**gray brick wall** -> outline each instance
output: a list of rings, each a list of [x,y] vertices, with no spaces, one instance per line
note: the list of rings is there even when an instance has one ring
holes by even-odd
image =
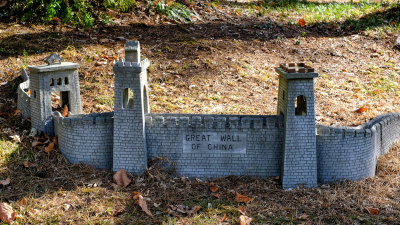
[[[113,112],[95,114],[77,115],[63,118],[59,112],[54,112],[53,117],[54,118],[55,132],[58,137],[58,141],[59,149],[69,162],[74,163],[82,163],[91,165],[97,168],[101,168],[112,169],[113,132]]]
[[[374,176],[375,174],[376,161],[375,144],[374,146],[375,133],[370,129],[344,128],[326,127],[328,126],[317,125],[317,147],[318,169],[318,180],[322,183],[346,179],[353,180]]]
[[[191,177],[217,177],[231,175],[252,175],[260,177],[279,176],[280,174],[282,148],[283,128],[282,117],[278,116],[210,115],[160,114],[148,114],[146,117],[146,133],[147,149],[149,158],[160,157],[165,157],[174,163],[178,174]],[[243,133],[247,135],[246,150],[246,154],[223,152],[214,150],[194,152],[183,152],[183,134],[197,133],[210,134],[210,132],[217,132],[222,134],[231,133]]]

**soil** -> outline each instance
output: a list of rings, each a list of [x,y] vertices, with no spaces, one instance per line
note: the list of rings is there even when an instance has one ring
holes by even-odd
[[[256,223],[304,223],[308,224],[325,223],[377,223],[396,224],[400,215],[399,174],[399,147],[394,148],[389,155],[380,159],[377,177],[365,180],[353,182],[348,181],[319,187],[315,189],[297,189],[293,191],[282,191],[276,179],[259,179],[244,177],[225,177],[214,181],[220,188],[221,199],[212,198],[208,181],[182,178],[171,178],[170,173],[155,166],[141,176],[130,176],[134,181],[128,188],[120,189],[112,185],[112,174],[108,171],[96,171],[89,167],[80,165],[69,165],[57,150],[48,154],[30,146],[35,137],[28,137],[30,126],[29,120],[22,120],[16,109],[16,88],[20,81],[20,68],[27,65],[39,65],[50,52],[57,52],[64,60],[80,63],[79,75],[83,108],[84,113],[113,111],[113,63],[123,57],[125,40],[139,40],[141,45],[142,58],[148,58],[151,63],[148,74],[151,112],[163,113],[264,114],[276,114],[278,78],[274,68],[281,63],[303,62],[315,68],[319,75],[315,80],[315,101],[316,123],[338,126],[357,126],[383,113],[400,111],[398,84],[400,80],[400,51],[393,47],[398,34],[361,29],[357,30],[340,29],[340,24],[318,23],[302,27],[297,24],[288,24],[286,20],[274,15],[257,16],[244,10],[240,15],[235,12],[235,8],[246,6],[247,2],[221,1],[218,7],[212,7],[210,2],[197,1],[190,6],[203,18],[192,24],[177,24],[153,12],[138,10],[134,13],[121,13],[113,12],[114,24],[86,30],[65,26],[49,26],[12,22],[0,22],[0,113],[1,136],[7,140],[15,133],[21,136],[20,150],[12,160],[2,165],[2,175],[12,177],[12,186],[0,188],[0,199],[14,203],[14,209],[18,206],[17,201],[25,198],[48,219],[49,215],[43,211],[54,209],[55,214],[66,214],[54,221],[64,223],[78,223],[77,211],[88,218],[90,223],[159,223],[167,217],[174,217],[176,223],[195,223],[191,217],[166,212],[170,205],[188,204],[205,204],[200,212],[207,212],[207,203],[212,202],[222,209],[208,217],[220,223],[237,223],[240,212],[235,209],[241,205],[233,201],[235,192],[245,194],[255,199],[246,205],[246,214],[256,219]],[[130,194],[134,191],[139,191],[149,198],[148,203],[155,216],[150,218],[134,203]],[[18,210],[21,222],[41,221],[21,206]],[[96,178],[103,184],[89,190],[85,189]],[[366,208],[380,208],[379,215],[370,215]],[[73,209],[57,211],[54,207],[69,204]],[[27,159],[32,165],[25,169],[23,164]],[[228,220],[222,221],[223,213],[228,213]],[[367,110],[361,112],[355,112],[362,107]],[[144,2],[137,7],[144,7]]]

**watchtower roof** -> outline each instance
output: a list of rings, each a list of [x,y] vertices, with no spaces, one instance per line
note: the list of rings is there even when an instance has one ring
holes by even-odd
[[[315,77],[318,77],[318,73],[315,72],[314,68],[308,66],[303,63],[290,63],[287,65],[281,62],[280,66],[275,68],[276,72],[281,76],[289,80],[290,79],[311,79]]]

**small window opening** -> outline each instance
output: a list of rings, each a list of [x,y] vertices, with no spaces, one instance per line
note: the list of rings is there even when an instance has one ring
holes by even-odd
[[[52,77],[49,82],[50,87],[51,86],[54,86],[54,79]]]
[[[65,85],[68,85],[69,83],[68,77],[65,77],[64,80]]]
[[[70,91],[63,91],[61,92],[51,92],[50,94],[52,106],[52,111],[60,111],[65,107],[63,106],[67,106],[70,112],[69,92]]]
[[[33,98],[36,98],[36,91],[34,91],[33,94]]]
[[[286,95],[285,97],[286,93],[284,90],[282,96],[283,100],[285,100],[285,99]]]
[[[63,79],[59,78],[57,80],[57,85],[61,85],[62,84],[62,80]]]
[[[296,97],[295,108],[295,115],[298,116],[303,116],[307,115],[307,107],[306,100],[305,96],[301,95]]]
[[[132,108],[133,106],[133,99],[134,95],[132,90],[130,88],[126,88],[125,90],[124,88],[123,95],[123,102],[122,107],[125,108]]]

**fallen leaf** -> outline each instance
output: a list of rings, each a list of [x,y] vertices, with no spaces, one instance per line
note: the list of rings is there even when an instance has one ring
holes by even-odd
[[[146,214],[152,217],[153,217],[153,216],[149,210],[148,211],[146,200],[145,200],[140,192],[133,192],[133,199],[135,202],[135,203],[139,205]]]
[[[239,205],[238,210],[242,215],[246,215],[245,206],[240,206]]]
[[[45,144],[39,141],[33,141],[32,143],[32,147],[41,146],[43,146]]]
[[[53,142],[51,142],[49,145],[44,148],[44,150],[46,153],[50,153],[53,149],[54,151],[55,143]]]
[[[302,27],[306,25],[306,21],[302,18],[298,20],[298,25]]]
[[[377,89],[376,89],[371,92],[375,95],[377,95],[381,92]]]
[[[215,197],[217,199],[221,198],[221,194],[213,193],[211,193],[211,196]]]
[[[378,208],[374,208],[366,207],[364,208],[368,211],[369,215],[378,215],[379,213],[379,209]]]
[[[351,27],[350,26],[346,26],[345,30],[346,28],[346,31],[351,31]]]
[[[214,192],[218,191],[219,188],[216,186],[215,185],[212,181],[209,186],[211,187],[209,187],[212,192]]]
[[[222,219],[221,218],[221,222],[224,222],[227,218],[227,216],[225,212],[224,215]]]
[[[0,185],[1,183],[4,187],[5,186],[10,184],[10,178],[9,177],[4,180],[0,180]]]
[[[95,66],[102,66],[107,64],[107,61],[97,61],[96,63],[95,61]]]
[[[299,217],[298,218],[298,219],[303,220],[308,220],[308,215],[307,214],[303,214]]]
[[[193,206],[191,210],[191,214],[196,214],[201,208],[202,207],[198,205],[194,205],[196,206]]]
[[[128,186],[131,182],[131,181],[128,177],[126,173],[123,169],[120,169],[119,171],[114,174],[113,178],[117,185],[121,187],[125,187],[124,188]]]
[[[247,203],[253,200],[254,199],[247,197],[249,196],[242,195],[236,192],[235,195],[235,200],[236,202],[240,202]]]
[[[66,105],[64,105],[63,109],[61,111],[61,115],[64,117],[68,117],[68,106]]]
[[[11,223],[16,218],[16,214],[13,209],[9,204],[5,203],[0,203],[0,218],[3,222],[7,223]]]
[[[15,116],[21,115],[21,111],[19,109],[15,109],[13,113],[14,117]]]
[[[29,215],[29,216],[33,217],[40,212],[39,210],[35,209],[30,209],[28,213]]]
[[[367,109],[367,108],[363,106],[358,109],[353,112],[359,113],[362,113],[366,111]]]
[[[239,217],[240,221],[240,225],[249,225],[253,220],[253,218],[245,216],[246,215],[242,215]]]
[[[29,162],[27,161],[26,160],[23,164],[25,168],[29,168]]]
[[[8,1],[6,0],[0,0],[0,7],[2,7],[6,5]]]
[[[52,18],[52,20],[59,23],[60,21],[61,23],[61,19],[60,18],[55,16],[55,17]]]
[[[18,200],[18,204],[21,206],[25,206],[27,203],[27,202],[26,198],[22,198],[19,202]]]
[[[89,75],[90,74],[86,71],[85,70],[84,77],[85,78],[87,78]]]

